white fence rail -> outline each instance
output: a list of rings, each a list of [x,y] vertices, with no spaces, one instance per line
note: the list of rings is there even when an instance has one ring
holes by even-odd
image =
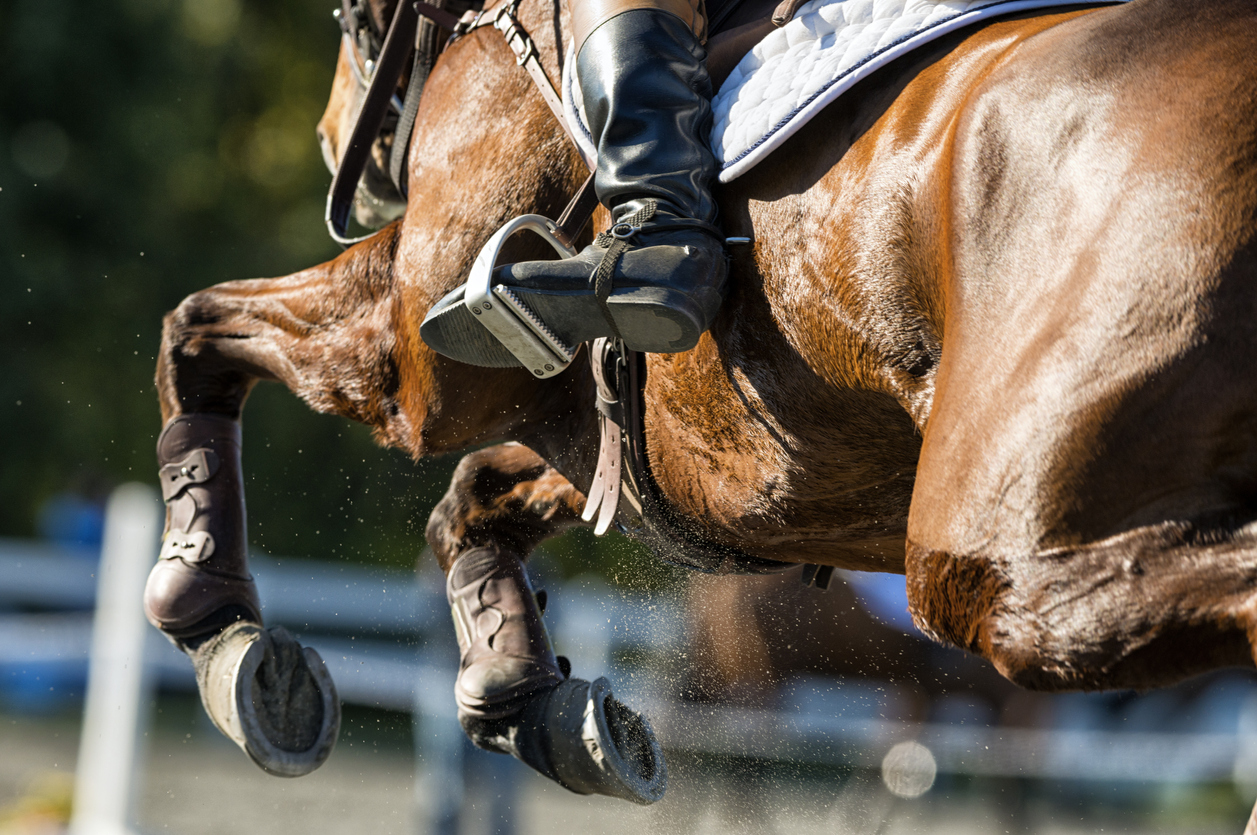
[[[672,598],[629,596],[595,584],[570,584],[550,596],[555,642],[583,678],[608,673],[620,696],[649,714],[666,748],[712,754],[877,767],[890,747],[910,739],[930,749],[939,772],[1071,780],[1194,782],[1234,780],[1257,789],[1257,684],[1238,695],[1236,733],[1134,733],[1057,728],[1040,730],[900,723],[828,709],[760,711],[689,705],[669,698],[667,687],[647,671],[616,668],[611,661],[624,648],[669,656],[680,648],[682,613]],[[150,488],[126,484],[110,499],[103,556],[38,543],[0,539],[0,665],[11,668],[35,662],[85,666],[92,659],[75,802],[74,835],[125,835],[129,830],[138,735],[146,719],[146,686],[196,687],[189,660],[144,623],[140,602],[145,576],[156,556],[160,506]],[[267,623],[282,623],[322,654],[345,702],[415,713],[417,753],[423,761],[418,789],[427,795],[423,832],[457,832],[466,744],[453,714],[451,632],[440,584],[420,583],[413,572],[381,571],[309,561],[253,559]],[[499,835],[512,830],[508,814],[496,816]]]
[[[74,835],[126,835],[131,831],[137,787],[132,777],[141,758],[140,744],[150,713],[145,708],[151,701],[151,668],[145,662],[147,645],[152,637],[142,609],[142,593],[147,572],[157,551],[162,522],[156,490],[143,485],[128,484],[114,492],[107,509],[90,654],[90,669],[78,761],[70,832]]]

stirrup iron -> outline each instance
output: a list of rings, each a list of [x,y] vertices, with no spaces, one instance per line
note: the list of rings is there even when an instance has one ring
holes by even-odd
[[[541,215],[528,214],[517,217],[500,228],[482,248],[474,263],[465,287],[463,304],[488,331],[526,368],[538,378],[548,378],[563,372],[572,361],[578,346],[569,346],[560,339],[520,300],[508,285],[491,286],[496,261],[502,247],[511,236],[522,230],[532,231],[544,240],[563,258],[571,258],[578,252],[558,237],[559,226]]]

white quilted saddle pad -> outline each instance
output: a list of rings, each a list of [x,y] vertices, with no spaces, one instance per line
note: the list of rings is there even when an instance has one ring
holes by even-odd
[[[750,170],[808,122],[816,114],[865,77],[921,45],[982,20],[1024,11],[1069,5],[1062,0],[813,0],[803,5],[787,25],[773,31],[741,60],[713,99],[713,127],[709,142],[720,166],[719,180],[727,183]],[[563,99],[568,120],[588,159],[597,156],[579,104],[580,94],[573,72],[575,58],[570,52],[564,64]]]

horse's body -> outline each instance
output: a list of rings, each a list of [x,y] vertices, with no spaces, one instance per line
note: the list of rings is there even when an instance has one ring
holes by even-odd
[[[906,573],[913,616],[930,635],[981,654],[1014,682],[1040,689],[1156,686],[1223,664],[1252,664],[1257,556],[1257,370],[1251,360],[1257,344],[1257,3],[1136,0],[1126,5],[1015,17],[945,37],[871,77],[719,196],[726,234],[754,236],[755,249],[734,251],[732,293],[710,334],[689,354],[650,356],[646,397],[649,464],[667,500],[715,540],[770,560]],[[157,377],[165,417],[196,411],[238,415],[255,379],[279,379],[314,408],[371,424],[381,441],[423,456],[513,439],[527,446],[483,451],[466,462],[428,531],[443,565],[475,538],[505,538],[522,553],[561,526],[575,524],[598,452],[592,381],[586,364],[543,382],[520,370],[475,369],[442,359],[420,341],[417,328],[432,304],[461,282],[480,245],[506,220],[529,211],[554,217],[585,174],[579,158],[499,36],[483,28],[450,46],[427,81],[410,156],[409,207],[403,220],[328,263],[285,278],[223,284],[191,296],[168,318]],[[526,1],[519,14],[556,79],[559,17],[551,5]],[[521,245],[508,258],[538,254]]]

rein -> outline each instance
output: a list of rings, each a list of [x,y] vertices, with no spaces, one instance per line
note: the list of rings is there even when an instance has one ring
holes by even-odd
[[[446,46],[478,29],[490,26],[502,34],[515,56],[517,65],[525,69],[571,143],[580,151],[564,115],[561,98],[540,62],[537,47],[516,16],[521,0],[507,0],[488,10],[466,12],[461,18],[422,0],[403,0],[397,7],[376,60],[352,61],[356,79],[368,90],[330,188],[325,211],[325,222],[330,236],[345,249],[372,236],[351,238],[346,235],[355,193],[390,107],[400,115],[393,142],[388,172],[403,199],[407,196],[404,169],[422,90],[431,66],[422,62],[421,46],[415,43],[421,17],[452,34]],[[597,204],[592,173],[559,218],[557,236],[570,246],[587,225]],[[371,47],[371,33],[360,33],[356,12],[352,0],[345,0],[345,7],[336,14],[352,52],[359,57],[362,44]],[[416,53],[404,101],[399,103],[396,89],[411,51]],[[593,163],[581,153],[592,172]]]

